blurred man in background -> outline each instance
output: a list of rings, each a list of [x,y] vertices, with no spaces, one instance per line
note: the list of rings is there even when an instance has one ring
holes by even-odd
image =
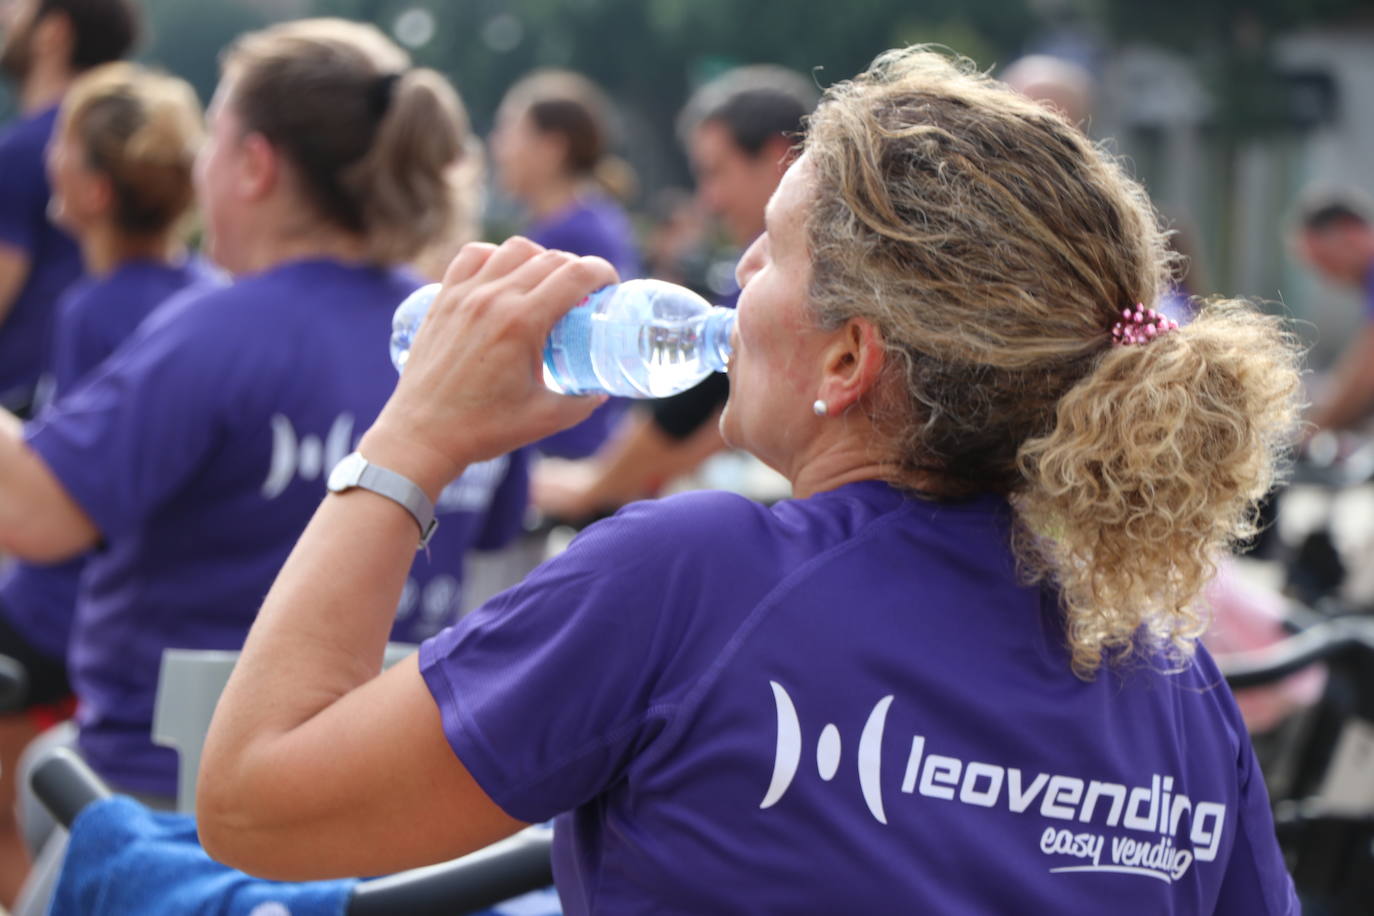
[[[60,101],[73,79],[87,69],[122,58],[134,46],[140,20],[131,0],[10,0],[0,3],[0,23],[4,30],[0,53],[0,70],[16,84],[20,116],[0,133],[0,407],[24,415],[32,408],[36,386],[48,351],[54,302],[80,272],[80,259],[74,243],[47,219],[49,191],[43,160]]]
[[[1295,247],[1302,259],[1328,283],[1361,291],[1364,302],[1365,323],[1338,362],[1327,390],[1319,399],[1309,418],[1315,430],[1340,429],[1357,424],[1374,406],[1374,207],[1360,195],[1347,191],[1312,196],[1300,207],[1295,234]]]

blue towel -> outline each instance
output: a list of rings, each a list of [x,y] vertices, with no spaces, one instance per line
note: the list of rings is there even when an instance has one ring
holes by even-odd
[[[263,916],[342,916],[356,879],[301,883],[280,883],[255,878],[212,861],[198,843],[194,820],[188,816],[154,812],[129,797],[117,796],[86,806],[75,821],[49,916],[145,916],[202,914],[220,916]]]

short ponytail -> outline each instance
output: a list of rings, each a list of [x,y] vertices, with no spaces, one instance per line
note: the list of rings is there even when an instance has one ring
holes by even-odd
[[[597,163],[591,174],[592,179],[604,193],[624,204],[630,204],[638,194],[639,184],[635,170],[629,162],[619,156],[605,155]]]
[[[310,19],[284,23],[239,37],[225,53],[224,68],[234,79],[233,103],[247,129],[264,135],[293,167],[302,195],[319,218],[363,238],[370,258],[380,263],[399,263],[417,256],[432,235],[451,224],[454,204],[447,177],[460,158],[468,133],[468,120],[456,92],[437,71],[411,68],[409,56],[374,26],[337,19]]]
[[[1074,670],[1087,677],[1105,660],[1129,655],[1142,636],[1175,659],[1185,659],[1208,623],[1195,604],[1221,550],[1255,532],[1255,503],[1269,490],[1295,431],[1299,404],[1299,346],[1278,320],[1238,301],[1221,301],[1208,304],[1193,322],[1143,346],[1109,346],[1089,372],[1059,399],[1051,432],[1024,442],[1017,459],[1025,482],[1015,497],[1022,526],[1018,554],[1031,575],[1053,579],[1062,595]]]
[[[469,122],[460,100],[445,78],[431,69],[413,69],[400,73],[390,89],[390,96],[368,153],[342,175],[341,186],[359,201],[362,221],[367,231],[369,254],[380,263],[392,263],[411,259],[431,240],[445,233],[454,220],[455,202],[448,171],[463,155]]]

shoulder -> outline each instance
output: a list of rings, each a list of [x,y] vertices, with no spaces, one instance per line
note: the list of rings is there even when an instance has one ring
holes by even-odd
[[[641,537],[650,531],[673,532],[673,539],[684,543],[701,542],[716,544],[737,539],[748,534],[766,530],[777,523],[771,508],[735,493],[715,490],[703,490],[629,504],[610,518],[589,527],[585,533],[592,533],[604,529],[625,537]]]
[[[252,300],[244,298],[236,288],[204,283],[192,285],[171,293],[145,315],[119,350],[117,364],[126,372],[145,373],[159,366],[168,371],[183,371],[185,379],[224,380],[219,372],[236,369],[250,351],[258,361],[272,339],[263,333],[263,325],[246,309]],[[84,310],[89,314],[100,311],[96,308]]]
[[[150,332],[191,335],[199,328],[222,325],[229,331],[233,325],[243,325],[241,308],[250,305],[255,299],[251,296],[244,296],[238,285],[221,285],[211,282],[193,284],[173,294],[159,306],[144,327]],[[240,320],[233,320],[236,312]]]
[[[573,542],[569,551],[580,558],[617,557],[617,563],[660,566],[694,566],[706,555],[726,560],[758,547],[759,542],[767,538],[776,521],[768,508],[737,494],[719,491],[697,491],[679,495],[629,504],[614,515],[585,528]]]
[[[48,139],[56,109],[39,114],[18,118],[0,129],[0,150],[8,154],[19,152],[27,154],[41,154]]]
[[[598,234],[618,244],[626,244],[633,239],[633,228],[628,214],[619,203],[607,197],[599,196],[590,199],[582,209],[587,224]]]
[[[1139,654],[1118,662],[1107,673],[1115,687],[1159,710],[1171,710],[1168,714],[1195,736],[1189,754],[1196,764],[1211,767],[1224,763],[1242,765],[1250,748],[1249,737],[1235,700],[1223,674],[1205,646],[1197,644],[1185,659],[1155,646],[1141,649]]]
[[[564,247],[577,253],[599,254],[601,248],[610,243],[619,243],[630,236],[629,220],[619,206],[608,200],[593,198],[581,202],[563,213],[537,226],[531,233],[532,238],[550,247]],[[573,249],[596,248],[587,251]]]
[[[36,175],[42,178],[44,153],[51,130],[51,117],[47,112],[41,115],[25,118],[13,123],[0,132],[0,162],[4,167],[0,172],[0,181],[9,185],[22,184],[27,185]]]
[[[100,299],[100,284],[93,281],[88,277],[81,277],[69,286],[58,299],[56,308],[60,317],[77,319],[93,308],[93,303]]]
[[[699,576],[708,567],[714,575],[729,575],[760,583],[774,583],[816,558],[846,544],[860,544],[885,530],[883,523],[910,503],[899,494],[881,486],[848,488],[803,499],[787,499],[767,506],[735,493],[722,491],[698,491],[631,504],[610,518],[589,527],[573,542],[585,552],[627,558],[662,569],[680,569],[685,576]]]

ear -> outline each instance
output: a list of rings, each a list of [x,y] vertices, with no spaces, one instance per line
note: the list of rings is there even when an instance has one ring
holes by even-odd
[[[241,199],[249,201],[258,201],[268,196],[274,191],[281,180],[283,168],[283,159],[275,147],[261,133],[249,132],[242,137],[237,162],[237,171],[234,186]]]
[[[817,395],[828,404],[830,415],[838,417],[873,390],[877,384],[886,360],[886,352],[881,333],[869,319],[855,318],[849,320],[837,333],[835,339],[825,352],[822,379]]]
[[[103,174],[96,173],[91,175],[81,188],[83,209],[90,213],[109,214],[113,211],[115,202],[115,193],[112,181]]]

